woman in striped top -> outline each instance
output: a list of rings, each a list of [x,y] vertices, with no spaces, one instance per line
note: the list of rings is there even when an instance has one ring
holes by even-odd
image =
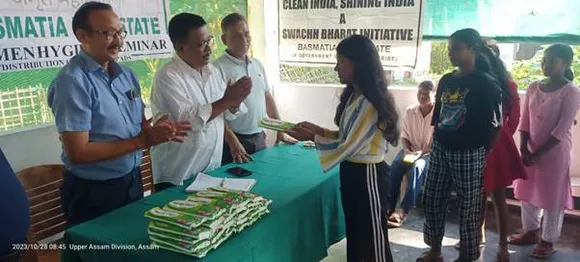
[[[341,193],[346,225],[348,261],[393,261],[388,240],[386,218],[388,207],[388,187],[390,170],[384,159],[389,143],[396,146],[400,135],[397,125],[398,119],[393,96],[387,91],[387,84],[382,65],[375,47],[371,40],[363,36],[353,35],[341,41],[337,48],[337,63],[335,68],[341,81],[346,87],[341,95],[334,122],[339,127],[339,131],[331,131],[308,122],[299,123],[289,133],[294,137],[303,141],[315,141],[322,167],[325,172],[340,164]]]

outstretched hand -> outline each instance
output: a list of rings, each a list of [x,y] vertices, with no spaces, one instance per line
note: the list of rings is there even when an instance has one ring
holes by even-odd
[[[295,127],[303,128],[306,129],[315,134],[323,136],[324,134],[324,128],[321,127],[317,125],[307,121],[297,123]]]
[[[314,141],[315,137],[316,134],[311,130],[302,127],[298,125],[296,125],[296,126],[286,131],[286,133],[298,140],[301,141]]]

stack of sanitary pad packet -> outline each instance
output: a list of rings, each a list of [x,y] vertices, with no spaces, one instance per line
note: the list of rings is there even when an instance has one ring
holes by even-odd
[[[213,187],[188,196],[186,200],[174,200],[161,207],[155,207],[147,211],[145,215],[149,220],[148,233],[153,245],[169,250],[201,258],[205,256],[212,250],[216,249],[233,234],[238,233],[253,224],[269,212],[268,207],[272,201],[253,193],[232,190],[219,187]]]

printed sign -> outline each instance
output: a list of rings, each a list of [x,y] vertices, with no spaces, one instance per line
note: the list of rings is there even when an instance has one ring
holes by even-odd
[[[342,39],[354,34],[364,35],[371,39],[375,44],[384,67],[415,67],[418,50],[422,40],[421,19],[423,0],[279,0],[279,52],[280,62],[295,63],[323,63],[334,64],[336,60],[335,47]]]
[[[0,73],[11,71],[38,69],[64,66],[68,60],[80,51],[81,47],[72,30],[72,18],[75,12],[87,0],[0,0]],[[166,30],[169,18],[169,3],[165,0],[106,0],[102,1],[111,5],[124,24],[127,35],[124,40],[124,45],[118,61],[126,61],[139,60],[144,58],[169,57],[173,49]]]

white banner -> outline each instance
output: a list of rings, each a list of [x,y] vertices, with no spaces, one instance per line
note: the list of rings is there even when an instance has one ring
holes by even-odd
[[[0,0],[0,73],[10,71],[38,69],[64,66],[68,60],[80,51],[80,45],[72,30],[72,18],[78,7],[89,0]],[[124,24],[127,35],[122,51],[119,57],[119,61],[126,61],[139,60],[144,58],[169,57],[173,49],[172,45],[167,34],[167,29],[169,17],[169,0],[101,0],[111,5]]]
[[[280,62],[297,63],[335,64],[336,60],[335,49],[340,40],[353,34],[365,35],[375,43],[384,67],[415,67],[418,50],[422,40],[421,19],[423,0],[279,0],[279,54]]]

